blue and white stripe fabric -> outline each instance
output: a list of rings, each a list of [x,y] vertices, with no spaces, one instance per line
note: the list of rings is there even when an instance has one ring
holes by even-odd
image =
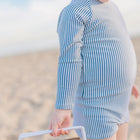
[[[137,62],[135,53],[134,48],[127,31],[125,23],[121,15],[119,10],[115,4],[111,1],[106,3],[102,3],[97,0],[72,0],[61,12],[58,20],[57,31],[59,36],[60,48],[60,55],[58,61],[57,84],[57,96],[55,106],[56,109],[72,109],[73,113],[74,125],[84,125],[86,133],[88,139],[103,139],[108,138],[115,134],[118,129],[118,125],[129,121],[129,102],[131,94],[132,87],[136,77],[137,69]],[[82,137],[80,132],[77,129],[76,131],[80,137]]]
[[[75,4],[71,4],[71,5],[65,7],[60,14],[60,16],[58,22],[57,31],[59,35],[60,49],[60,54],[58,62],[57,85],[57,95],[56,108],[63,109],[72,109],[72,106],[74,102],[76,91],[77,90],[80,79],[82,64],[83,60],[82,59],[81,50],[83,46],[83,39],[82,41],[84,29],[86,24],[90,18],[89,16],[90,12],[89,8],[83,10],[82,6],[81,12],[79,12],[80,9]]]

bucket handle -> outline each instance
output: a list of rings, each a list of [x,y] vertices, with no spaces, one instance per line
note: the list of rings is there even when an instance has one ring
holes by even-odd
[[[18,140],[22,140],[24,138],[28,138],[29,137],[41,135],[46,134],[52,133],[54,131],[50,130],[41,130],[43,131],[38,131],[34,132],[24,133],[20,134]],[[83,126],[71,126],[73,127],[62,128],[62,129],[67,130],[80,129],[81,129],[82,135],[83,140],[87,140],[86,137],[85,130]],[[58,131],[61,130],[61,129],[58,129]]]

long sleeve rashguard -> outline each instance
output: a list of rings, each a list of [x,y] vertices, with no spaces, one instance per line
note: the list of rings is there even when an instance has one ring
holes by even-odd
[[[57,28],[57,32],[59,36],[60,52],[60,54],[58,60],[57,80],[57,94],[55,106],[56,109],[72,109],[75,97],[76,92],[78,87],[78,83],[79,83],[82,65],[82,59],[81,50],[83,46],[83,42],[82,37],[83,39],[84,26],[89,17],[88,15],[89,13],[89,9],[84,9],[86,10],[80,9],[84,11],[83,12],[79,12],[80,8],[74,8],[74,6],[68,5],[61,12],[58,21]]]

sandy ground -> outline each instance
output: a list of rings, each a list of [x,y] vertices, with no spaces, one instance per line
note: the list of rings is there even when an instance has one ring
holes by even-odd
[[[25,133],[35,131],[45,130],[49,128],[49,123],[52,113],[55,104],[56,94],[57,69],[58,63],[57,64],[59,54],[59,50],[48,50],[50,51],[45,51],[25,54],[21,55],[11,56],[3,58],[0,58],[0,140],[17,140],[20,133]],[[130,107],[130,116],[129,129],[128,140],[140,140],[140,97],[136,100],[132,95],[131,99],[129,109]],[[134,38],[133,41],[137,58],[138,68],[137,77],[135,83],[140,89],[140,38]],[[56,139],[48,135],[41,135],[43,136],[29,138],[35,140],[47,140]],[[69,136],[61,136],[56,140],[67,138],[73,136],[73,137],[77,136],[74,130],[71,130]],[[72,126],[73,119],[72,117],[71,126]]]

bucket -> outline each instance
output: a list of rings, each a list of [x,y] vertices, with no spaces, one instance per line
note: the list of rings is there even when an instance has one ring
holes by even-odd
[[[38,131],[34,132],[24,133],[20,134],[18,140],[23,140],[23,138],[27,138],[35,136],[39,136],[40,135],[52,133],[52,130],[41,130],[43,131]],[[85,130],[83,126],[71,126],[73,127],[61,128],[65,130],[69,130],[80,129],[81,130],[82,138],[82,140],[87,140]],[[63,139],[65,140],[81,140],[81,138],[77,137],[73,138]],[[58,131],[60,130],[62,129],[58,129]]]

